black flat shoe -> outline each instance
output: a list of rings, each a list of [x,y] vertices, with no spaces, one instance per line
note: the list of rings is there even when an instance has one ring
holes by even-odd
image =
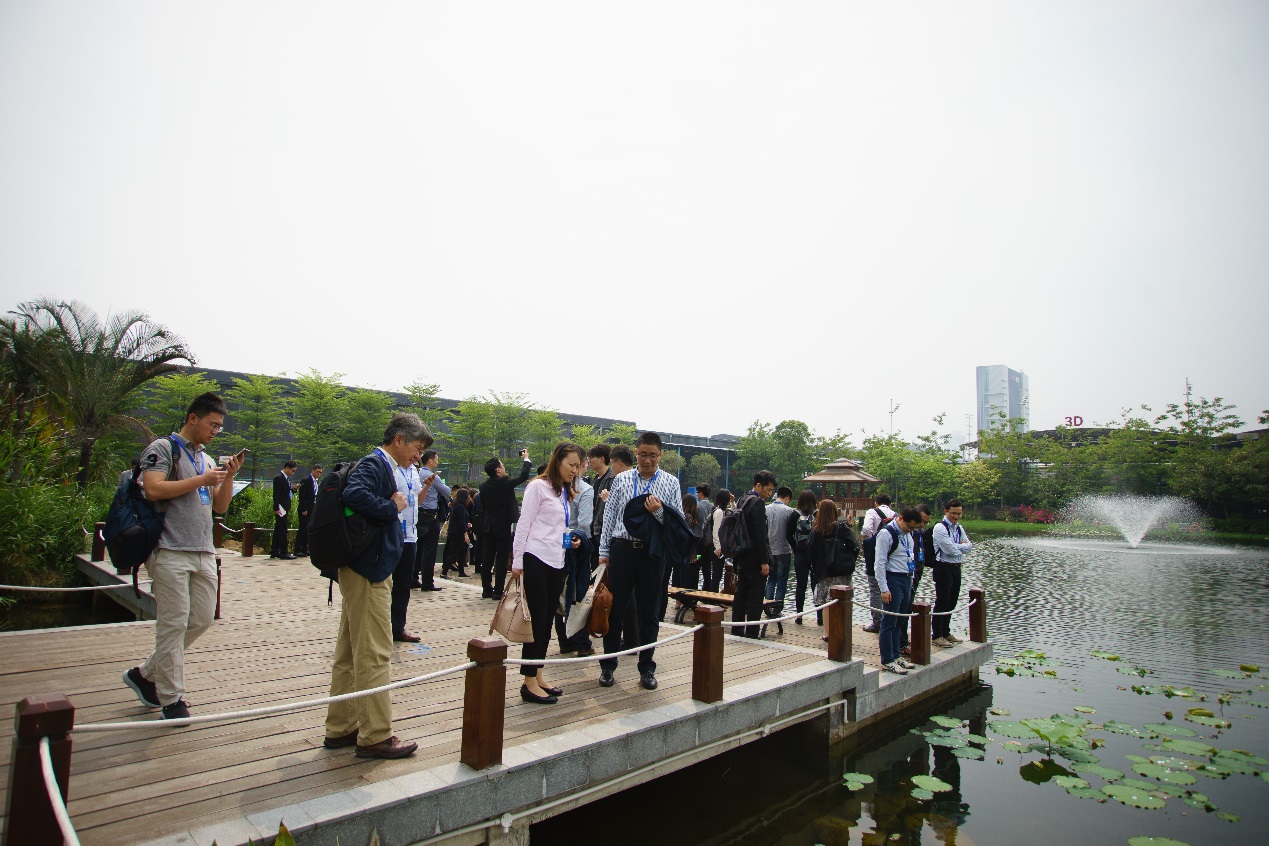
[[[563,695],[563,690],[558,687],[543,687],[542,689],[548,694],[554,697],[558,697]]]
[[[539,696],[531,692],[524,684],[519,691],[524,702],[538,704],[556,704],[558,700],[556,695]]]

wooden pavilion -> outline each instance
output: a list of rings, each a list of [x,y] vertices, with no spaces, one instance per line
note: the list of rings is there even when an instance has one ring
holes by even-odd
[[[822,470],[808,476],[804,480],[804,484],[814,490],[819,498],[829,497],[835,501],[844,514],[853,520],[855,513],[865,511],[873,505],[873,499],[877,486],[884,481],[863,471],[861,463],[845,458],[840,458],[825,465]]]

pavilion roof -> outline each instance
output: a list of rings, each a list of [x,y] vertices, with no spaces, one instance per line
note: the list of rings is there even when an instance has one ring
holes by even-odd
[[[851,482],[880,483],[882,480],[864,471],[858,462],[845,458],[840,458],[825,465],[824,469],[806,477],[803,481],[808,482]]]

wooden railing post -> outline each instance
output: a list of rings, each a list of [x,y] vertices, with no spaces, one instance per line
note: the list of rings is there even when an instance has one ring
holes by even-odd
[[[723,700],[723,690],[724,637],[721,623],[724,616],[724,609],[716,606],[700,605],[694,609],[695,621],[705,627],[696,631],[693,636],[692,667],[692,699],[704,703],[713,703]]]
[[[16,706],[16,732],[12,742],[11,765],[9,771],[4,838],[4,846],[61,846],[63,840],[45,784],[40,762],[39,745],[41,738],[48,736],[53,769],[64,802],[68,799],[71,755],[71,741],[68,734],[74,724],[74,706],[62,695],[43,695],[24,698]]]
[[[221,619],[221,595],[222,573],[222,560],[219,554],[216,558],[216,574],[217,582],[216,605],[214,619],[218,620]]]
[[[215,549],[220,549],[224,547],[224,517],[217,515],[213,515],[213,545]]]
[[[465,682],[460,761],[477,771],[502,762],[505,701],[507,643],[498,637],[477,637],[469,641],[467,651],[468,659],[478,665],[465,671]]]
[[[241,548],[241,557],[252,557],[254,553],[255,532],[256,526],[254,522],[245,522],[243,526]]]
[[[851,624],[851,602],[853,598],[853,588],[849,586],[834,586],[829,590],[830,598],[838,601],[825,610],[825,625],[828,642],[828,660],[840,662],[850,662],[853,643],[853,628]]]
[[[910,619],[911,627],[910,638],[912,663],[919,665],[929,665],[931,658],[931,605],[927,602],[913,602],[911,608],[912,612],[917,615]]]
[[[978,588],[972,588],[969,592],[970,598],[973,603],[969,609],[970,640],[977,643],[987,643],[986,604],[985,590]]]
[[[98,522],[94,524],[90,559],[95,562],[105,560],[106,554],[106,547],[104,536],[105,522]]]

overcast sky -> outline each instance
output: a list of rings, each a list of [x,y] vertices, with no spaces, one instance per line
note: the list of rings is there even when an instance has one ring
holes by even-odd
[[[991,2],[314,3],[72,2],[0,2],[0,308],[41,296],[81,299],[101,312],[140,308],[185,336],[203,366],[265,373],[344,372],[347,383],[395,390],[421,376],[455,399],[492,389],[517,392],[562,411],[630,419],[644,427],[696,434],[743,433],[752,420],[802,419],[821,432],[888,429],[888,402],[900,403],[894,428],[915,436],[941,411],[959,433],[975,407],[975,365],[1003,363],[1030,375],[1032,426],[1046,429],[1077,413],[1088,424],[1115,419],[1124,405],[1179,403],[1188,376],[1197,395],[1226,397],[1250,424],[1269,403],[1265,323],[1269,310],[1269,4],[1262,0]]]

